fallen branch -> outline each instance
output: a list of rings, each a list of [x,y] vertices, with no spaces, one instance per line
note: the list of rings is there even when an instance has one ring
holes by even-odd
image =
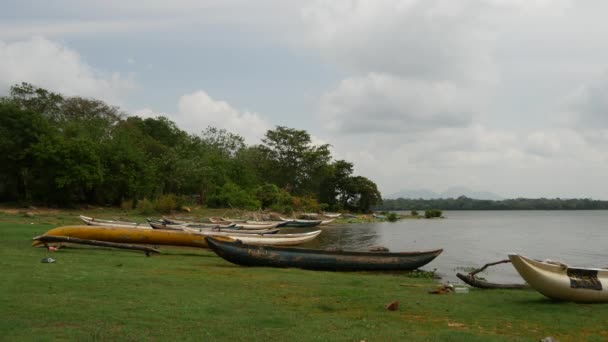
[[[478,279],[475,275],[483,271],[488,267],[504,263],[510,263],[510,259],[506,259],[495,262],[486,264],[482,267],[478,269],[472,271],[466,275],[457,272],[457,277],[466,283],[472,286],[477,288],[488,289],[526,289],[530,288],[528,284],[505,284],[493,283]]]
[[[157,249],[145,246],[136,245],[130,244],[118,243],[103,241],[82,239],[78,238],[62,236],[55,236],[41,235],[43,236],[34,237],[33,240],[41,242],[45,244],[49,242],[66,242],[79,244],[99,246],[133,250],[137,250],[145,252],[147,257],[152,253],[162,253]]]

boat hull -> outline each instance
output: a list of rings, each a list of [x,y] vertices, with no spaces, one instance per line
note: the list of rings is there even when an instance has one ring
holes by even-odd
[[[580,268],[556,265],[544,262],[536,261],[517,254],[509,254],[509,258],[514,267],[526,282],[534,289],[547,297],[558,300],[595,303],[600,302],[608,302],[608,270],[595,268]]]
[[[73,237],[82,239],[135,244],[166,245],[196,247],[208,247],[205,237],[214,237],[214,236],[238,239],[246,243],[256,245],[274,245],[285,246],[301,244],[312,240],[318,236],[321,232],[320,230],[312,232],[297,234],[246,234],[227,232],[215,232],[207,231],[199,232],[153,229],[137,229],[117,227],[89,226],[66,226],[52,229],[43,235]]]
[[[260,246],[253,246],[237,242],[224,241],[220,239],[208,238],[208,245],[216,254],[230,262],[240,265],[247,266],[290,267],[315,270],[346,271],[379,271],[414,270],[430,262],[441,253],[442,249],[423,252],[395,253],[351,252],[317,250],[313,249]]]

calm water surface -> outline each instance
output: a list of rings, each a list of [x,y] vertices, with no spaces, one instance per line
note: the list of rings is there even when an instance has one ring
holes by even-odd
[[[508,253],[514,252],[538,259],[551,259],[558,260],[573,266],[585,266],[608,267],[608,211],[453,211],[444,213],[447,219],[421,220],[403,220],[393,223],[329,225],[318,238],[306,246],[317,248],[340,248],[346,250],[366,250],[371,246],[381,245],[389,248],[392,252],[421,250],[443,248],[444,252],[431,263],[422,268],[426,270],[436,269],[445,281],[457,282],[456,272],[467,273],[461,267],[479,267],[486,263],[506,259]],[[519,282],[523,281],[510,264],[491,267],[482,275],[491,281],[502,282]]]

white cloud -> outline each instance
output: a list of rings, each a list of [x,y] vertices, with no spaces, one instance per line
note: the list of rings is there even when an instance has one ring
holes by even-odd
[[[11,85],[23,82],[31,83],[37,86],[68,95],[77,95],[97,98],[113,102],[118,102],[129,92],[137,87],[132,75],[124,76],[116,72],[106,72],[98,70],[86,63],[76,51],[60,44],[41,37],[35,37],[27,40],[10,43],[0,42],[0,92],[5,94]]]
[[[484,19],[484,9],[488,7],[483,1],[469,1],[459,2],[438,0],[432,1],[348,1],[316,2],[302,11],[303,22],[308,28],[308,43],[341,66],[347,66],[356,71],[379,72],[421,79],[495,82],[497,76],[491,52],[494,36],[489,24]]]
[[[441,127],[465,126],[470,123],[476,106],[470,92],[456,86],[449,82],[426,81],[405,79],[385,74],[371,73],[363,77],[356,77],[343,80],[337,88],[327,93],[323,98],[321,112],[328,129],[345,133],[407,133]]]
[[[184,95],[179,99],[178,108],[178,112],[173,117],[179,126],[193,133],[199,133],[209,126],[219,128],[223,128],[233,133],[239,134],[245,138],[248,143],[258,143],[268,129],[273,127],[258,114],[254,112],[238,110],[232,107],[229,103],[211,98],[205,91],[200,90],[190,94]]]

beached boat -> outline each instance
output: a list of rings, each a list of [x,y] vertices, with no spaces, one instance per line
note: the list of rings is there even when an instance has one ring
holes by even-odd
[[[149,220],[149,224],[152,228],[157,229],[180,230],[190,231],[195,232],[224,232],[244,234],[274,234],[279,232],[281,230],[278,228],[270,228],[253,230],[241,229],[235,228],[231,226],[227,227],[216,225],[198,227],[198,225],[191,225],[169,224],[164,223],[164,222]]]
[[[122,221],[98,219],[81,215],[79,217],[82,221],[88,225],[99,226],[115,227],[132,228],[137,228],[152,229],[148,223],[141,223]]]
[[[323,213],[323,216],[330,218],[337,218],[343,215],[340,213]]]
[[[217,236],[238,239],[250,244],[259,245],[296,245],[310,241],[317,237],[321,232],[320,230],[312,232],[297,234],[247,234],[227,232],[220,232],[206,231],[200,232],[154,229],[136,229],[120,227],[90,226],[65,226],[52,229],[43,235],[72,237],[89,240],[106,241],[120,243],[162,245],[188,246],[193,247],[207,247],[207,243],[203,238]]]
[[[547,297],[559,300],[579,302],[608,302],[608,269],[571,267],[563,264],[544,262],[533,260],[517,254],[509,254],[509,258],[514,267],[526,282],[534,289]]]
[[[147,219],[148,222],[155,222],[167,225],[178,225],[187,226],[193,228],[235,228],[235,224],[233,223],[219,224],[221,223],[209,223],[189,221],[185,221],[174,219],[168,219],[164,217],[158,220]]]
[[[401,270],[411,270],[416,269],[430,262],[441,253],[442,249],[420,252],[389,253],[383,252],[330,251],[324,250],[287,247],[253,246],[244,242],[230,241],[211,237],[207,239],[209,247],[221,257],[228,261],[239,265],[250,266],[291,267],[316,270],[351,271],[378,271]]]
[[[333,219],[324,220],[323,219],[319,225],[322,226],[327,225],[335,221],[335,218],[331,218]]]
[[[320,220],[315,220],[293,219],[289,219],[281,217],[279,218],[283,221],[287,221],[287,223],[283,226],[286,227],[298,228],[313,227],[319,225],[324,221]]]
[[[218,224],[234,224],[236,228],[245,229],[260,229],[260,226],[268,228],[269,227],[273,228],[277,228],[286,226],[289,222],[284,220],[280,221],[258,221],[246,220],[223,218],[219,218],[209,217],[210,222]]]

